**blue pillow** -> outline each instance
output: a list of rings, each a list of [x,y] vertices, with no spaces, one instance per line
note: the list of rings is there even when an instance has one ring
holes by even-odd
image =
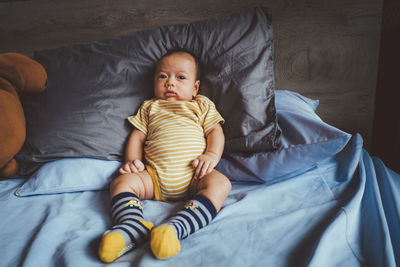
[[[350,139],[350,135],[338,129],[323,122],[315,112],[319,101],[309,99],[295,92],[276,90],[275,95],[275,102],[279,124],[282,130],[281,147],[274,152],[257,153],[249,156],[226,152],[216,168],[232,180],[237,181],[265,183],[272,183],[284,178],[312,168],[319,161],[332,156],[341,150]],[[18,196],[24,196],[84,191],[89,190],[102,190],[107,189],[110,182],[116,175],[121,163],[117,161],[113,161],[85,158],[74,158],[57,160],[45,164],[14,193]]]
[[[16,190],[15,195],[18,196],[25,196],[74,192],[96,190],[102,190],[107,189],[111,180],[117,175],[118,169],[121,165],[121,162],[86,158],[73,158],[69,159],[62,159],[51,162],[45,164],[36,172],[21,186]]]
[[[280,148],[272,152],[262,152],[251,155],[246,155],[235,153],[225,153],[217,167],[218,170],[223,173],[232,180],[236,181],[266,183],[273,183],[292,176],[315,167],[318,162],[330,157],[342,150],[352,136],[322,121],[320,117],[315,113],[319,103],[318,100],[313,100],[294,92],[281,90],[275,90],[275,102],[277,113],[278,123],[282,130],[281,143]]]

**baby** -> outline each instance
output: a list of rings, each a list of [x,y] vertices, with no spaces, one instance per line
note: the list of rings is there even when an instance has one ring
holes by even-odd
[[[231,184],[228,178],[214,169],[222,155],[225,139],[221,125],[224,121],[212,102],[206,97],[198,94],[200,84],[198,59],[186,51],[172,51],[161,58],[156,67],[154,82],[154,90],[155,98],[144,102],[135,116],[127,118],[135,127],[128,140],[125,155],[126,161],[119,170],[120,174],[110,185],[112,225],[114,226],[103,234],[99,249],[99,257],[105,262],[111,262],[145,241],[151,232],[150,247],[156,258],[165,259],[176,255],[180,250],[180,240],[209,224],[220,210],[231,189]],[[141,203],[142,199],[154,199],[164,201],[189,199],[182,209],[164,223],[153,229],[153,223],[143,220],[143,208]]]

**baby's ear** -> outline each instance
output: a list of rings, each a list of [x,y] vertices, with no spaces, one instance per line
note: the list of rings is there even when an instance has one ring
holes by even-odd
[[[200,80],[197,80],[194,85],[193,96],[196,96],[198,93],[200,85]]]

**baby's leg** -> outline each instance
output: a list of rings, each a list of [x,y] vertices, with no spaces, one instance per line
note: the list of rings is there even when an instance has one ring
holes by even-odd
[[[209,174],[200,179],[193,179],[191,182],[190,191],[191,195],[203,195],[209,199],[213,204],[218,214],[222,206],[229,194],[231,190],[231,183],[229,179],[224,175],[216,170],[214,170]]]
[[[194,197],[187,202],[184,208],[162,225],[152,230],[151,237],[151,248],[154,255],[158,258],[163,259],[171,257],[180,252],[180,240],[185,238],[189,235],[209,224],[219,211],[230,192],[231,188],[231,184],[228,178],[214,169],[212,172],[201,179],[192,180],[190,187],[190,191]]]
[[[152,180],[147,171],[138,173],[134,173],[124,174],[118,177],[112,182],[110,187],[111,199],[111,212],[113,224],[112,228],[105,232],[102,238],[99,249],[99,255],[102,261],[109,263],[113,261],[138,245],[145,241],[149,234],[153,224],[143,220],[143,208],[140,199],[153,199],[153,185]]]

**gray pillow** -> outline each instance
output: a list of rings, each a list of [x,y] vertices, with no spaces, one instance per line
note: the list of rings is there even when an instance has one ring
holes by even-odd
[[[279,146],[280,130],[277,123],[274,99],[273,44],[271,10],[267,8],[253,8],[235,15],[186,24],[159,27],[128,34],[109,39],[36,52],[34,58],[43,64],[48,73],[48,88],[42,95],[24,97],[23,103],[27,121],[27,138],[24,146],[16,158],[22,163],[20,175],[29,174],[43,163],[57,159],[84,157],[114,160],[122,160],[127,137],[132,129],[125,118],[135,113],[144,100],[153,97],[153,73],[155,64],[161,56],[171,49],[182,48],[190,51],[199,58],[202,72],[200,93],[212,99],[225,120],[224,129],[226,140],[225,151],[245,153],[274,150]]]

